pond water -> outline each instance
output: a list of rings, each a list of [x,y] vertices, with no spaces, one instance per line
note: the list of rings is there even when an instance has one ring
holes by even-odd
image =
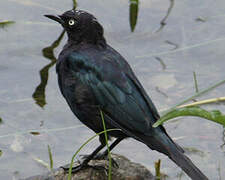
[[[72,8],[71,0],[64,1],[56,0],[5,0],[0,2],[0,20],[12,20],[17,23],[0,29],[0,116],[3,122],[0,126],[0,149],[3,153],[0,157],[0,179],[8,180],[22,178],[47,172],[47,168],[37,161],[37,159],[49,164],[48,150],[47,146],[49,145],[53,154],[53,159],[55,168],[70,162],[72,155],[84,141],[95,134],[80,123],[72,113],[59,91],[55,70],[55,60],[66,41],[66,36],[60,37],[62,30],[61,26],[45,18],[43,14],[60,14]],[[198,88],[201,90],[225,78],[224,70],[225,64],[225,0],[176,1],[169,17],[166,22],[167,24],[161,31],[156,33],[162,19],[166,14],[171,1],[159,0],[140,0],[139,16],[137,25],[134,33],[130,33],[129,20],[129,0],[104,1],[100,0],[78,0],[78,8],[89,11],[95,15],[104,27],[107,42],[122,54],[130,64],[141,82],[159,110],[165,110],[195,93],[193,75],[195,71],[198,83]],[[187,154],[200,169],[212,180],[220,180],[225,178],[225,139],[224,130],[222,126],[203,119],[191,117],[184,117],[165,124],[168,133],[183,147],[187,150]],[[161,158],[162,162],[161,172],[168,175],[168,179],[188,179],[177,166],[165,156],[150,150],[144,145],[134,140],[130,139],[122,142],[113,152],[122,154],[136,162],[142,163],[154,173],[154,162]],[[224,96],[225,84],[196,99],[199,100]],[[81,154],[87,154],[94,150],[98,144],[97,139],[82,149]],[[202,106],[208,110],[217,109],[225,113],[225,107],[223,103]],[[62,42],[53,44],[58,38],[62,38]],[[54,50],[54,55],[50,46],[57,46]],[[39,135],[33,135],[29,132],[39,132]],[[40,78],[40,71],[42,75],[42,82]]]

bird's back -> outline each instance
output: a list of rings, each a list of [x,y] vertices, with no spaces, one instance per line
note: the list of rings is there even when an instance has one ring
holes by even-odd
[[[86,43],[79,46],[70,46],[70,48],[65,48],[60,55],[57,65],[57,70],[59,78],[59,83],[62,93],[71,107],[74,113],[78,116],[76,101],[85,102],[88,104],[98,105],[107,111],[109,116],[119,123],[123,125],[129,124],[131,130],[147,133],[151,133],[155,131],[151,126],[159,117],[158,113],[154,105],[142,86],[134,74],[128,63],[126,61],[116,50],[107,45],[106,48],[99,48]],[[111,99],[109,100],[100,94],[98,94],[96,89],[102,84],[106,86],[110,93],[114,93]],[[82,82],[82,79],[89,78],[93,78],[86,81],[94,81],[89,84]],[[98,84],[99,86],[90,88],[92,84]],[[161,126],[160,128],[164,131],[164,130]]]

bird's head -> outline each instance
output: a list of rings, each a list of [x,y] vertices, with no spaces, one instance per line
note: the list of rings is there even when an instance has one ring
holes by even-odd
[[[84,42],[91,43],[102,46],[105,46],[105,40],[103,36],[103,28],[94,16],[87,12],[80,10],[70,10],[68,11],[67,11],[61,15],[56,16],[54,15],[44,15],[47,17],[61,24],[66,31],[68,35],[68,39],[73,42],[78,43]]]

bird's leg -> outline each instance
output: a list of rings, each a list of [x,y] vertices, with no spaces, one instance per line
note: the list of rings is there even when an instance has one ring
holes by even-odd
[[[125,138],[118,138],[110,145],[109,149],[110,151],[124,139]],[[102,159],[103,159],[108,156],[108,149],[106,150],[102,153],[95,156],[95,159],[99,159],[97,158]]]
[[[99,151],[104,148],[106,144],[102,143],[101,144],[101,145],[96,148],[90,155],[86,156],[86,157],[83,162],[79,165],[74,167],[72,167],[72,171],[73,173],[77,172],[82,169],[90,167],[94,168],[96,167],[88,165],[88,162],[94,158]],[[64,171],[68,172],[69,170],[69,168],[67,167],[61,167],[65,170]],[[97,166],[96,169],[99,169]]]
[[[82,165],[83,163],[87,164],[88,164],[89,161],[93,159],[94,159],[94,158],[97,154],[98,152],[102,150],[105,146],[105,144],[101,144],[101,145],[97,147],[94,151],[95,152],[93,152],[85,158],[83,162]]]
[[[108,158],[108,149],[107,149],[102,153],[97,154],[97,155],[93,158],[98,160],[105,159],[107,156]],[[122,138],[118,138],[110,145],[109,149],[110,151],[124,139],[124,137],[120,137]],[[113,166],[118,167],[118,165],[115,160],[111,158]]]

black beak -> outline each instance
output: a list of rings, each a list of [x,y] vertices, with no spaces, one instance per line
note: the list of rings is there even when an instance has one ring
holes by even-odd
[[[46,17],[58,22],[59,23],[63,25],[64,21],[59,17],[52,15],[43,15]]]

